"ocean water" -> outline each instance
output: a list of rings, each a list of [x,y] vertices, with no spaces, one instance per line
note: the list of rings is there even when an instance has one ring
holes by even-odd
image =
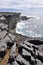
[[[21,21],[17,23],[16,28],[16,32],[23,35],[30,37],[43,37],[43,12],[30,12],[26,13],[22,13],[21,15],[25,15],[29,17],[33,16],[31,17],[33,18],[26,20],[19,20]]]

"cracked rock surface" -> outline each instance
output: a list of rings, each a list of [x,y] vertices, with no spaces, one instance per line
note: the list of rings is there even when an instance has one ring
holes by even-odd
[[[30,39],[29,41],[29,37],[27,41],[27,37],[24,41],[20,42],[22,41],[18,42],[18,40],[16,40],[17,36],[10,33],[9,34],[5,28],[4,30],[4,24],[1,23],[0,26],[0,58],[3,58],[4,60],[4,56],[5,56],[8,49],[8,52],[10,48],[11,49],[8,60],[7,65],[43,65],[43,40],[41,41],[42,40],[38,40]],[[18,38],[21,38],[19,36],[18,34]],[[21,39],[23,38],[22,36]],[[6,27],[6,26],[5,25],[5,27]],[[7,27],[8,27],[8,26],[7,25]],[[3,30],[2,31],[2,29],[3,29]],[[2,59],[2,61],[3,61],[3,60]]]

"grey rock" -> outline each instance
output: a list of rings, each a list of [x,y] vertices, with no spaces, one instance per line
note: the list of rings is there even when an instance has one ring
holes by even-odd
[[[14,57],[15,59],[16,53],[16,42],[12,47],[10,54],[10,57]]]
[[[6,19],[3,15],[2,17],[1,15],[0,20],[6,20]]]
[[[8,25],[3,23],[0,23],[0,29],[4,29],[3,30],[8,28]]]
[[[26,61],[21,55],[17,55],[19,56],[16,58],[21,64],[22,62],[26,65],[30,65],[28,61]]]
[[[8,34],[8,36],[13,42],[15,40],[15,36],[11,34]]]
[[[16,62],[18,61],[15,61],[11,64],[14,65],[20,65]]]
[[[43,65],[43,64],[40,60],[36,59],[37,63],[37,65]]]
[[[31,53],[30,53],[24,49],[22,49],[22,54],[25,55],[31,56]]]
[[[21,43],[21,46],[25,48],[30,51],[33,51],[33,48],[30,48],[26,45]]]
[[[6,31],[2,31],[1,33],[0,31],[0,39],[4,38],[7,33]]]
[[[3,51],[5,51],[7,49],[7,45],[3,44],[0,48],[0,52]]]

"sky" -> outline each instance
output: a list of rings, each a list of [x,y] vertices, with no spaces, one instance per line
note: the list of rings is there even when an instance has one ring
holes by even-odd
[[[43,0],[0,0],[0,11],[3,10],[11,10],[15,11],[13,10],[17,11],[15,10],[20,11],[34,11],[38,10],[39,11],[43,11]]]

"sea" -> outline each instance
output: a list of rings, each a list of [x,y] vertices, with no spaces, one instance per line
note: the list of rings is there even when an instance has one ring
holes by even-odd
[[[16,27],[15,31],[16,29],[16,33],[29,37],[43,37],[43,12],[25,12],[21,13],[21,16],[24,15],[22,16],[33,17],[27,20],[21,20],[17,23]]]

